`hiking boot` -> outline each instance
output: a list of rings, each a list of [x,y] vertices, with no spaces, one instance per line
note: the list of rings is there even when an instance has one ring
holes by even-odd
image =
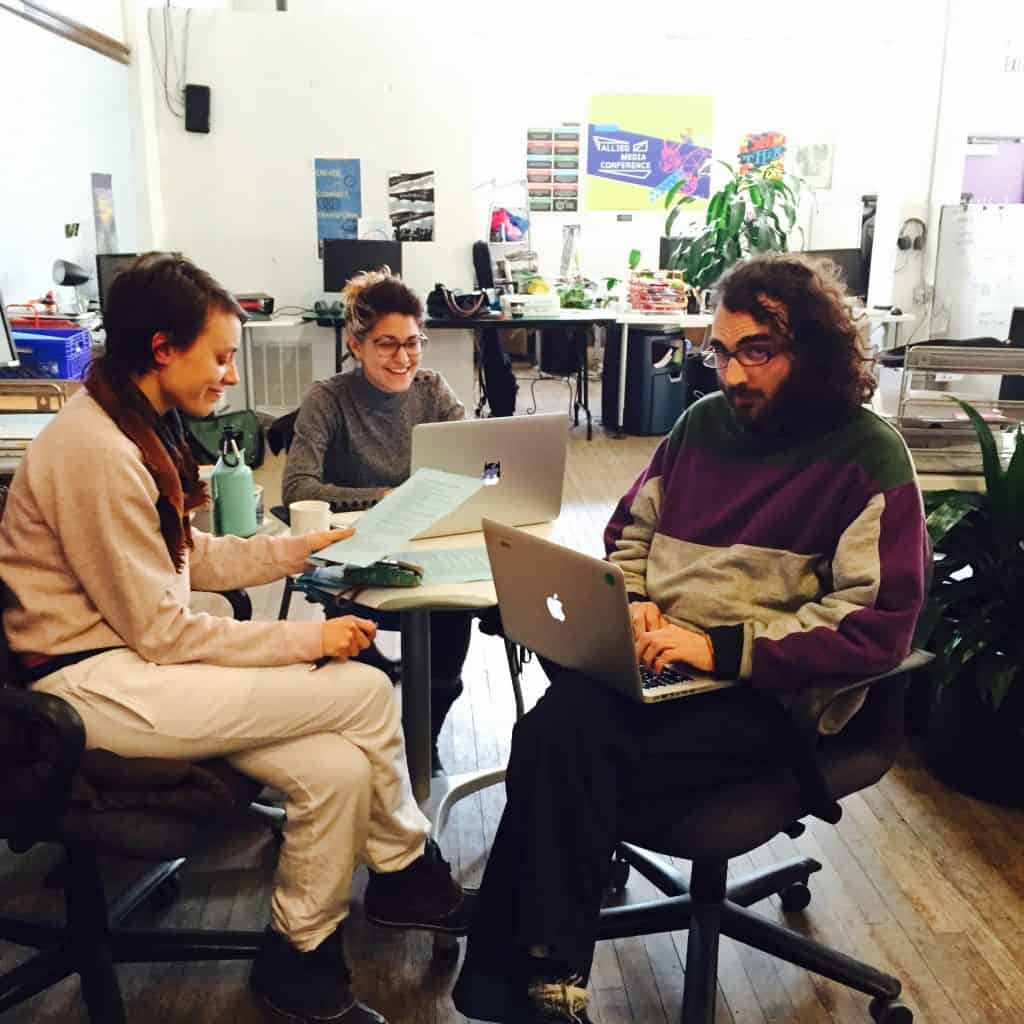
[[[350,989],[350,974],[345,961],[342,938],[344,927],[340,926],[313,951],[300,952],[283,936],[268,926],[263,947],[253,963],[250,973],[250,987],[275,1019],[290,1024],[387,1024],[384,1018],[374,1010],[355,999]]]
[[[385,927],[425,930],[455,935],[468,934],[476,893],[468,893],[452,878],[450,866],[444,859],[436,842],[428,837],[423,855],[407,867],[396,872],[378,873],[371,870],[364,900],[365,917],[373,923]]]

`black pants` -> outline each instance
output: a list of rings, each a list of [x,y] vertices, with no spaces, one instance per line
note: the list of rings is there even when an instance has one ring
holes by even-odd
[[[648,835],[681,820],[688,807],[699,806],[718,784],[757,776],[787,761],[789,720],[777,700],[743,687],[649,705],[631,702],[598,683],[547,662],[542,662],[553,684],[538,703],[515,727],[506,779],[507,803],[490,853],[462,973],[454,993],[457,1008],[473,1017],[511,1000],[515,968],[531,945],[549,947],[551,958],[586,978],[591,966],[600,904],[616,842],[638,834]]]

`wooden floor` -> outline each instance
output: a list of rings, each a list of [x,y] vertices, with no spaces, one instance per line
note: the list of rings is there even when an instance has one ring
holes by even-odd
[[[1024,813],[991,807],[951,792],[928,775],[917,752],[908,748],[893,771],[875,789],[844,801],[845,814],[837,829],[814,821],[799,841],[780,838],[734,865],[737,874],[800,853],[821,860],[825,869],[812,878],[813,902],[804,914],[784,915],[775,899],[758,905],[761,912],[900,976],[918,1024],[1021,1024],[1024,1020]],[[433,962],[427,936],[379,931],[362,920],[360,871],[347,942],[357,993],[395,1024],[452,1024],[464,1021],[448,999],[456,966]],[[866,1024],[867,999],[723,939],[719,975],[719,1024]],[[268,916],[268,887],[276,852],[269,836],[256,827],[184,868],[181,898],[167,910],[149,913],[138,922],[183,927],[262,928]],[[602,1024],[657,1024],[678,1019],[687,935],[681,933],[600,944],[592,981],[592,1018]],[[190,1024],[247,1024],[264,1019],[246,990],[246,963],[132,966],[120,968],[130,1021]],[[456,704],[442,738],[442,758],[452,771],[499,765],[506,760],[514,707],[501,643],[475,634],[465,676],[468,694]],[[609,510],[654,449],[654,439],[611,440],[598,428],[589,444],[581,427],[573,432],[560,540],[596,553]],[[477,882],[503,804],[500,786],[460,805],[454,815],[444,846],[464,881]],[[5,912],[59,914],[59,895],[42,892],[41,880],[57,851],[38,847],[22,857],[0,852],[0,907]],[[3,1018],[3,1024],[83,1020],[75,978]],[[260,615],[276,615],[278,589],[262,588],[256,595]],[[525,673],[528,704],[537,699],[546,682],[532,664]],[[110,864],[111,892],[133,875],[130,865]],[[0,971],[16,964],[22,952],[0,944]],[[633,879],[626,894],[631,901],[652,895],[647,883]],[[272,459],[261,475],[271,495],[280,468]],[[293,616],[315,614],[299,601]]]

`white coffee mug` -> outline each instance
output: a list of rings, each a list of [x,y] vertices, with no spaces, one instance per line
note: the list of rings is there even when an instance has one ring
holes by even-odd
[[[290,529],[293,536],[317,532],[327,531],[330,527],[330,502],[319,500],[303,500],[294,502],[289,505],[290,523]]]

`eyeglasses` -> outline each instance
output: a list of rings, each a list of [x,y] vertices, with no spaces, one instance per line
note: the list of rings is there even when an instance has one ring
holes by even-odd
[[[399,349],[403,349],[409,357],[418,355],[429,340],[427,336],[422,334],[404,340],[388,337],[369,339],[379,353],[387,358],[391,358],[398,354]]]
[[[725,372],[731,359],[736,359],[740,365],[746,368],[762,366],[786,349],[782,346],[766,343],[756,342],[740,346],[733,352],[715,342],[702,350],[701,357],[704,365]]]

